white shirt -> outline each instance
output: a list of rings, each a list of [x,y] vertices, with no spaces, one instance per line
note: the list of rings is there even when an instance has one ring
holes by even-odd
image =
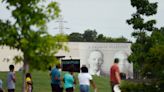
[[[80,86],[81,85],[90,85],[90,80],[92,80],[93,79],[91,75],[88,73],[79,73],[78,78]]]

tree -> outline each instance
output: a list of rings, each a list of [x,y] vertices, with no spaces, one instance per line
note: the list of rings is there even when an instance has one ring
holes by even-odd
[[[77,32],[75,32],[71,33],[68,37],[69,41],[78,42],[82,42],[83,40],[83,35],[82,34]]]
[[[145,69],[145,71],[149,71],[151,74],[151,76],[159,80],[163,80],[164,78],[164,71],[163,73],[164,67],[163,68],[164,62],[163,63],[164,56],[164,52],[163,54],[164,48],[164,28],[159,28],[161,29],[152,32],[151,38],[152,44],[153,44],[148,53],[147,61],[149,61]]]
[[[106,41],[106,37],[102,34],[99,34],[96,39],[97,42],[105,42]]]
[[[144,16],[150,16],[156,14],[157,10],[157,3],[151,3],[147,0],[131,0],[131,5],[137,9],[136,13],[132,14],[132,18],[128,20],[127,21],[128,24],[133,26],[133,30],[134,28],[136,31],[132,33],[132,37],[133,35],[136,39],[136,42],[132,44],[131,51],[132,49],[132,54],[130,55],[129,60],[134,63],[138,71],[140,71],[140,74],[143,76],[145,76],[144,69],[144,67],[146,63],[147,62],[146,57],[148,57],[148,54],[147,54],[151,47],[152,47],[151,38],[148,34],[147,36],[147,32],[151,32],[155,30],[156,28],[155,29],[154,25],[156,22],[157,21],[153,20],[144,21]]]
[[[148,19],[150,20],[144,20],[145,17],[151,17],[151,16],[156,14],[157,12],[157,3],[155,2],[149,2],[149,0],[131,0],[131,5],[136,8],[136,13],[132,14],[132,18],[127,20],[127,23],[132,26],[135,31],[135,32],[132,33],[132,36],[136,38],[136,42],[132,44],[131,48],[132,52],[130,56],[128,57],[129,61],[133,62],[134,66],[134,68],[139,74],[139,78],[142,79],[146,79],[150,80],[149,84],[148,81],[143,83],[144,85],[145,91],[147,87],[151,88],[153,92],[155,91],[158,92],[163,92],[163,88],[164,80],[163,82],[164,76],[164,71],[163,73],[164,67],[163,68],[164,62],[163,63],[164,58],[164,52],[163,54],[164,46],[164,28],[156,28],[154,25],[156,24],[156,20],[149,18]]]
[[[129,42],[126,38],[122,36],[123,37],[114,38],[105,36],[102,34],[97,34],[97,32],[95,31],[90,30],[86,30],[83,34],[76,32],[74,32],[69,35],[68,36],[69,41],[78,42],[82,42],[86,41],[91,42]]]
[[[152,79],[156,79],[160,80],[163,79],[164,74],[163,71],[164,69],[162,65],[164,64],[162,60],[164,59],[164,55],[162,51],[164,50],[164,28],[157,28],[153,26],[157,23],[156,22],[155,20],[151,20],[145,21],[143,17],[148,17],[153,15],[157,13],[157,3],[152,3],[147,0],[131,0],[131,3],[134,8],[135,6],[137,10],[135,14],[133,14],[131,19],[127,20],[128,24],[133,25],[133,28],[138,31],[136,31],[131,34],[136,38],[136,42],[132,44],[131,50],[132,48],[132,53],[129,58],[130,61],[134,62],[134,63],[136,67],[139,71],[139,75],[140,74],[142,78]],[[147,35],[148,32],[152,33],[149,35]]]
[[[83,35],[84,41],[89,42],[95,42],[96,40],[97,34],[96,30],[92,30],[89,29],[85,30],[85,31]]]
[[[123,37],[113,38],[114,42],[128,42],[128,41],[125,37],[121,36]]]
[[[55,57],[54,58],[55,53],[57,53],[59,49],[65,47],[62,43],[62,41],[66,41],[66,39],[64,35],[63,34],[54,36],[51,35],[46,31],[47,29],[46,23],[58,17],[60,10],[58,6],[57,2],[45,2],[45,0],[28,0],[24,1],[20,0],[2,0],[2,2],[7,3],[6,9],[7,7],[7,9],[12,11],[12,17],[16,20],[12,24],[10,19],[6,21],[0,20],[0,44],[2,45],[6,45],[14,49],[18,49],[18,50],[22,51],[23,55],[22,57],[20,56],[16,56],[13,60],[19,61],[23,61],[24,72],[23,73],[23,80],[25,80],[25,73],[27,73],[30,67],[30,69],[32,69],[45,70],[49,65],[53,63],[57,63]],[[23,84],[23,89],[25,89],[25,81]]]

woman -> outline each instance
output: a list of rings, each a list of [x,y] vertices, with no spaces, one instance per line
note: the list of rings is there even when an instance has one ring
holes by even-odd
[[[92,76],[88,73],[88,69],[84,64],[81,69],[81,73],[79,73],[78,78],[80,86],[80,92],[91,92],[89,91],[90,83],[93,87],[95,92],[97,91],[96,85],[94,84]]]
[[[26,75],[26,92],[32,92],[32,83],[33,85],[32,80],[31,75],[32,74],[28,73]]]
[[[74,85],[76,82],[75,81],[75,77],[73,75],[73,71],[74,73],[73,67],[69,67],[68,72],[64,75],[63,82],[64,80],[64,85],[66,92],[74,92]]]

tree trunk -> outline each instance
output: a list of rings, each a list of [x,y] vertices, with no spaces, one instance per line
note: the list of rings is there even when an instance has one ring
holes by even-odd
[[[29,65],[27,59],[24,57],[23,65],[24,64],[23,66],[22,77],[23,82],[22,80],[22,85],[23,83],[22,87],[22,92],[25,92],[26,82],[25,83],[26,73],[30,72],[29,71]]]

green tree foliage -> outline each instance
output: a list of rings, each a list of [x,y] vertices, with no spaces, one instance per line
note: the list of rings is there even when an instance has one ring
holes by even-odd
[[[87,29],[84,33],[83,35],[84,41],[91,42],[97,41],[96,40],[97,34],[96,30],[93,30]]]
[[[83,40],[83,35],[81,33],[75,32],[73,33],[71,33],[68,37],[69,40],[75,42],[73,41],[77,42],[76,41],[82,42]]]
[[[113,38],[114,42],[128,42],[128,41],[125,37],[121,36],[123,37]]]
[[[85,30],[87,31],[83,31],[85,32],[81,34],[82,33],[74,32],[69,35],[68,36],[69,41],[76,42],[128,42],[128,41],[125,37],[121,36],[123,37],[113,38],[105,36],[102,34],[96,34],[98,33],[94,30]]]
[[[6,9],[7,7],[7,9],[12,11],[12,16],[15,20],[15,22],[10,24],[10,20],[5,21],[1,20],[0,21],[0,33],[1,31],[0,38],[0,44],[2,45],[6,45],[17,49],[22,51],[23,53],[23,62],[26,64],[30,64],[32,69],[33,68],[42,69],[46,69],[47,65],[50,63],[54,63],[54,55],[58,50],[62,48],[62,44],[58,42],[65,41],[67,40],[64,38],[64,35],[56,36],[55,37],[49,34],[46,30],[47,28],[46,23],[58,17],[60,10],[59,10],[57,2],[50,2],[48,3],[43,0],[28,0],[23,2],[20,0],[4,0],[1,2],[7,3]],[[45,64],[41,66],[37,66],[38,63],[42,63],[43,62],[48,64]],[[39,60],[45,60],[41,62],[42,61]],[[37,63],[34,62],[38,61],[37,62]],[[46,57],[48,56],[49,58]]]
[[[106,38],[103,34],[99,34],[96,39],[97,42],[106,42]]]
[[[22,51],[23,55],[21,58],[21,56],[17,56],[13,59],[17,61],[18,61],[22,60],[24,65],[23,66],[25,71],[24,73],[28,72],[29,68],[31,69],[46,70],[48,66],[52,64],[57,63],[55,57],[54,58],[55,53],[57,53],[59,49],[65,47],[62,43],[62,41],[66,41],[66,37],[63,34],[54,36],[51,35],[46,31],[47,29],[46,23],[58,17],[60,10],[57,2],[49,2],[45,0],[24,0],[26,1],[18,0],[2,0],[3,3],[6,3],[6,9],[10,10],[14,19],[14,23],[11,23],[11,20],[3,21],[5,20],[0,20],[0,45],[3,45],[8,46],[14,49],[18,49],[18,50]]]
[[[136,38],[136,42],[132,44],[131,51],[132,49],[132,53],[129,57],[129,61],[133,62],[135,67],[134,68],[138,71],[141,78],[154,79],[161,79],[163,75],[164,77],[164,71],[163,73],[164,68],[162,67],[164,64],[162,60],[164,60],[163,52],[162,52],[164,48],[164,33],[163,28],[157,28],[153,26],[156,24],[156,20],[153,19],[149,20],[144,20],[145,17],[151,17],[151,16],[156,14],[157,12],[157,3],[151,2],[148,1],[150,0],[131,0],[131,5],[137,9],[136,13],[132,14],[132,18],[126,21],[130,26],[131,24],[134,30],[135,28],[135,32],[132,33],[132,36]],[[149,32],[149,36],[148,34]]]
[[[163,54],[164,48],[164,29],[162,28],[157,28],[153,26],[156,24],[156,20],[149,18],[157,13],[157,3],[151,2],[148,1],[150,0],[131,0],[131,5],[136,8],[136,13],[132,14],[132,18],[128,20],[127,21],[128,24],[133,26],[132,27],[136,31],[132,33],[132,35],[135,39],[136,37],[136,42],[132,44],[131,48],[132,52],[132,54],[128,57],[129,61],[133,62],[135,71],[137,71],[139,75],[138,78],[141,79],[137,82],[136,80],[134,84],[126,85],[128,84],[122,86],[122,91],[124,92],[128,91],[129,92],[163,92],[164,78],[164,66],[163,68],[164,62],[163,63],[164,57],[164,52]],[[147,17],[151,20],[146,20],[143,18]]]

